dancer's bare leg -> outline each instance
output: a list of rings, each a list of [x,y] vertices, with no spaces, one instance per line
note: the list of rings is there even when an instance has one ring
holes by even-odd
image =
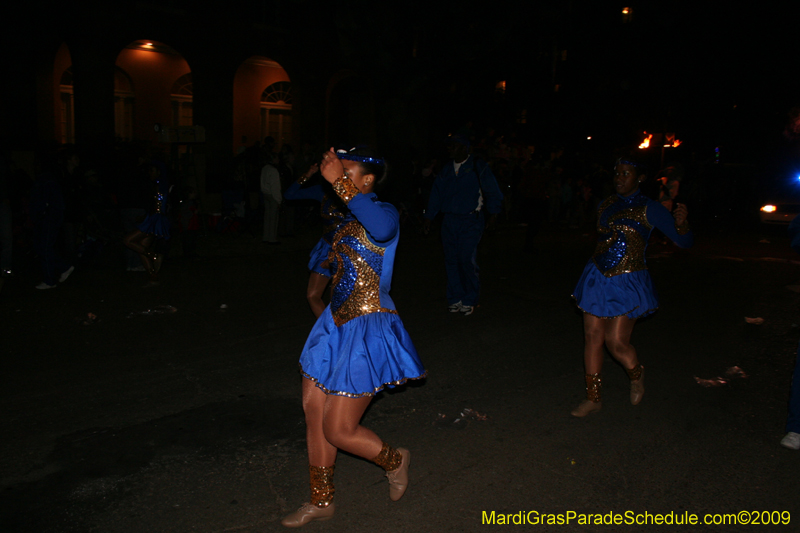
[[[305,412],[308,455],[310,465],[329,467],[334,465],[338,449],[326,440],[324,433],[323,426],[323,419],[328,395],[318,388],[312,380],[302,377],[302,388],[303,408]]]
[[[603,361],[604,353],[603,348],[606,336],[606,329],[610,320],[597,317],[588,313],[584,313],[584,338],[585,342],[584,351],[585,374],[596,374],[602,372]]]
[[[372,431],[360,425],[360,420],[373,397],[353,398],[329,395],[326,404],[323,423],[326,440],[336,447],[369,460],[385,470],[389,483],[389,495],[391,500],[396,501],[403,496],[408,486],[408,471],[410,459],[410,452],[402,448],[396,449],[384,442]]]
[[[154,239],[152,235],[144,233],[138,229],[125,236],[123,240],[124,245],[135,252],[139,255],[143,265],[148,273],[153,273],[153,255],[150,249],[153,245]]]
[[[333,481],[337,449],[326,440],[323,430],[323,422],[327,395],[310,379],[303,377],[302,384],[303,407],[306,421],[307,444],[309,461],[310,493],[310,500],[296,511],[285,516],[281,523],[288,527],[300,527],[310,522],[327,520],[334,516],[335,508],[334,498],[335,490]]]
[[[314,315],[317,319],[323,313],[326,306],[323,300],[323,294],[330,280],[327,276],[322,275],[316,272],[311,272],[309,279],[307,291],[307,299]]]
[[[325,404],[323,423],[324,434],[326,439],[331,445],[371,461],[381,452],[383,442],[374,432],[360,425],[361,418],[372,400],[372,396],[357,398],[333,395],[328,395]]]
[[[644,369],[639,363],[637,352],[630,342],[632,331],[636,321],[623,316],[614,318],[606,329],[605,342],[615,359],[621,363],[628,375],[631,383],[630,398],[632,404],[637,405],[641,402],[644,392]]]
[[[609,320],[597,317],[588,313],[584,312],[584,337],[585,341],[584,352],[586,398],[570,413],[574,416],[582,417],[601,409],[602,405],[601,401],[602,371],[604,353],[603,348],[606,337],[606,331],[609,325]]]
[[[609,322],[605,330],[605,343],[614,358],[622,364],[625,369],[630,369],[636,367],[639,363],[636,351],[630,342],[631,336],[636,320],[624,316],[606,320]]]

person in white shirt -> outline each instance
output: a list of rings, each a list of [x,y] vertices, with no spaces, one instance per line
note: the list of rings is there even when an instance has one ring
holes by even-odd
[[[262,242],[271,245],[280,244],[278,240],[278,226],[280,207],[282,200],[280,175],[277,169],[274,165],[274,155],[270,153],[268,156],[267,163],[262,169],[260,179],[260,185],[264,203],[264,222]]]

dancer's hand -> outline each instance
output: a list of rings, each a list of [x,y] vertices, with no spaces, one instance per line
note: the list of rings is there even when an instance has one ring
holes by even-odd
[[[679,227],[684,225],[686,223],[688,215],[688,211],[685,204],[678,203],[676,208],[674,209],[673,214],[675,221],[675,225]]]
[[[324,179],[330,183],[333,184],[336,180],[344,175],[344,168],[333,148],[331,147],[328,151],[323,154],[322,161],[320,165],[320,171]]]
[[[311,178],[315,174],[319,171],[320,166],[319,163],[312,163],[306,172],[302,175],[298,181],[304,182]]]

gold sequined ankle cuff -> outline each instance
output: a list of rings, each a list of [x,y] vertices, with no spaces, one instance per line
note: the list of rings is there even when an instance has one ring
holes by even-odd
[[[332,502],[335,491],[333,483],[335,465],[329,467],[309,466],[311,496],[310,503],[322,508],[327,507]]]
[[[593,402],[599,402],[601,399],[602,378],[600,373],[596,373],[594,374],[585,374],[586,391],[587,399]]]
[[[643,368],[641,364],[637,364],[634,368],[630,369],[625,369],[631,381],[637,381],[640,379]]]
[[[400,467],[402,460],[402,455],[396,450],[386,443],[384,442],[380,453],[374,458],[371,461],[380,466],[386,471],[393,471]]]

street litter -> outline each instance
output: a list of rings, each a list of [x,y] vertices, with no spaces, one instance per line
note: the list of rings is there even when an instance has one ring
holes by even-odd
[[[220,306],[220,310],[222,311],[226,311],[228,308],[227,304],[221,304]]]
[[[770,243],[770,241],[766,239],[762,239],[758,242],[763,243]]]
[[[764,321],[764,319],[760,317],[753,318],[747,317],[745,317],[745,319],[746,323],[750,324],[759,325],[763,325]]]
[[[469,408],[465,408],[461,413],[461,418],[468,419],[484,421],[488,420],[488,416],[481,414],[474,410]]]
[[[731,382],[732,380],[741,378],[742,379],[749,377],[739,366],[734,366],[728,368],[725,372],[725,377],[720,377],[720,376],[710,379],[703,379],[696,376],[694,378],[698,384],[704,387],[717,387],[725,385]]]
[[[730,378],[747,378],[748,376],[740,367],[736,366],[727,369],[725,374]]]
[[[488,416],[482,414],[470,408],[465,408],[457,417],[451,418],[442,413],[438,413],[437,418],[433,424],[439,427],[455,429],[461,429],[465,428],[469,420],[473,420],[484,421],[488,420]]]
[[[86,316],[85,318],[76,318],[76,322],[83,326],[88,326],[92,325],[98,321],[98,317],[94,314],[90,312]]]
[[[132,312],[126,316],[130,318],[134,316],[138,316],[145,315],[145,316],[161,314],[171,314],[177,312],[177,310],[175,307],[168,305],[160,305],[147,310],[139,312]]]
[[[694,378],[698,384],[704,387],[716,387],[725,385],[729,382],[722,377],[718,377],[710,379],[702,379],[696,376]]]

